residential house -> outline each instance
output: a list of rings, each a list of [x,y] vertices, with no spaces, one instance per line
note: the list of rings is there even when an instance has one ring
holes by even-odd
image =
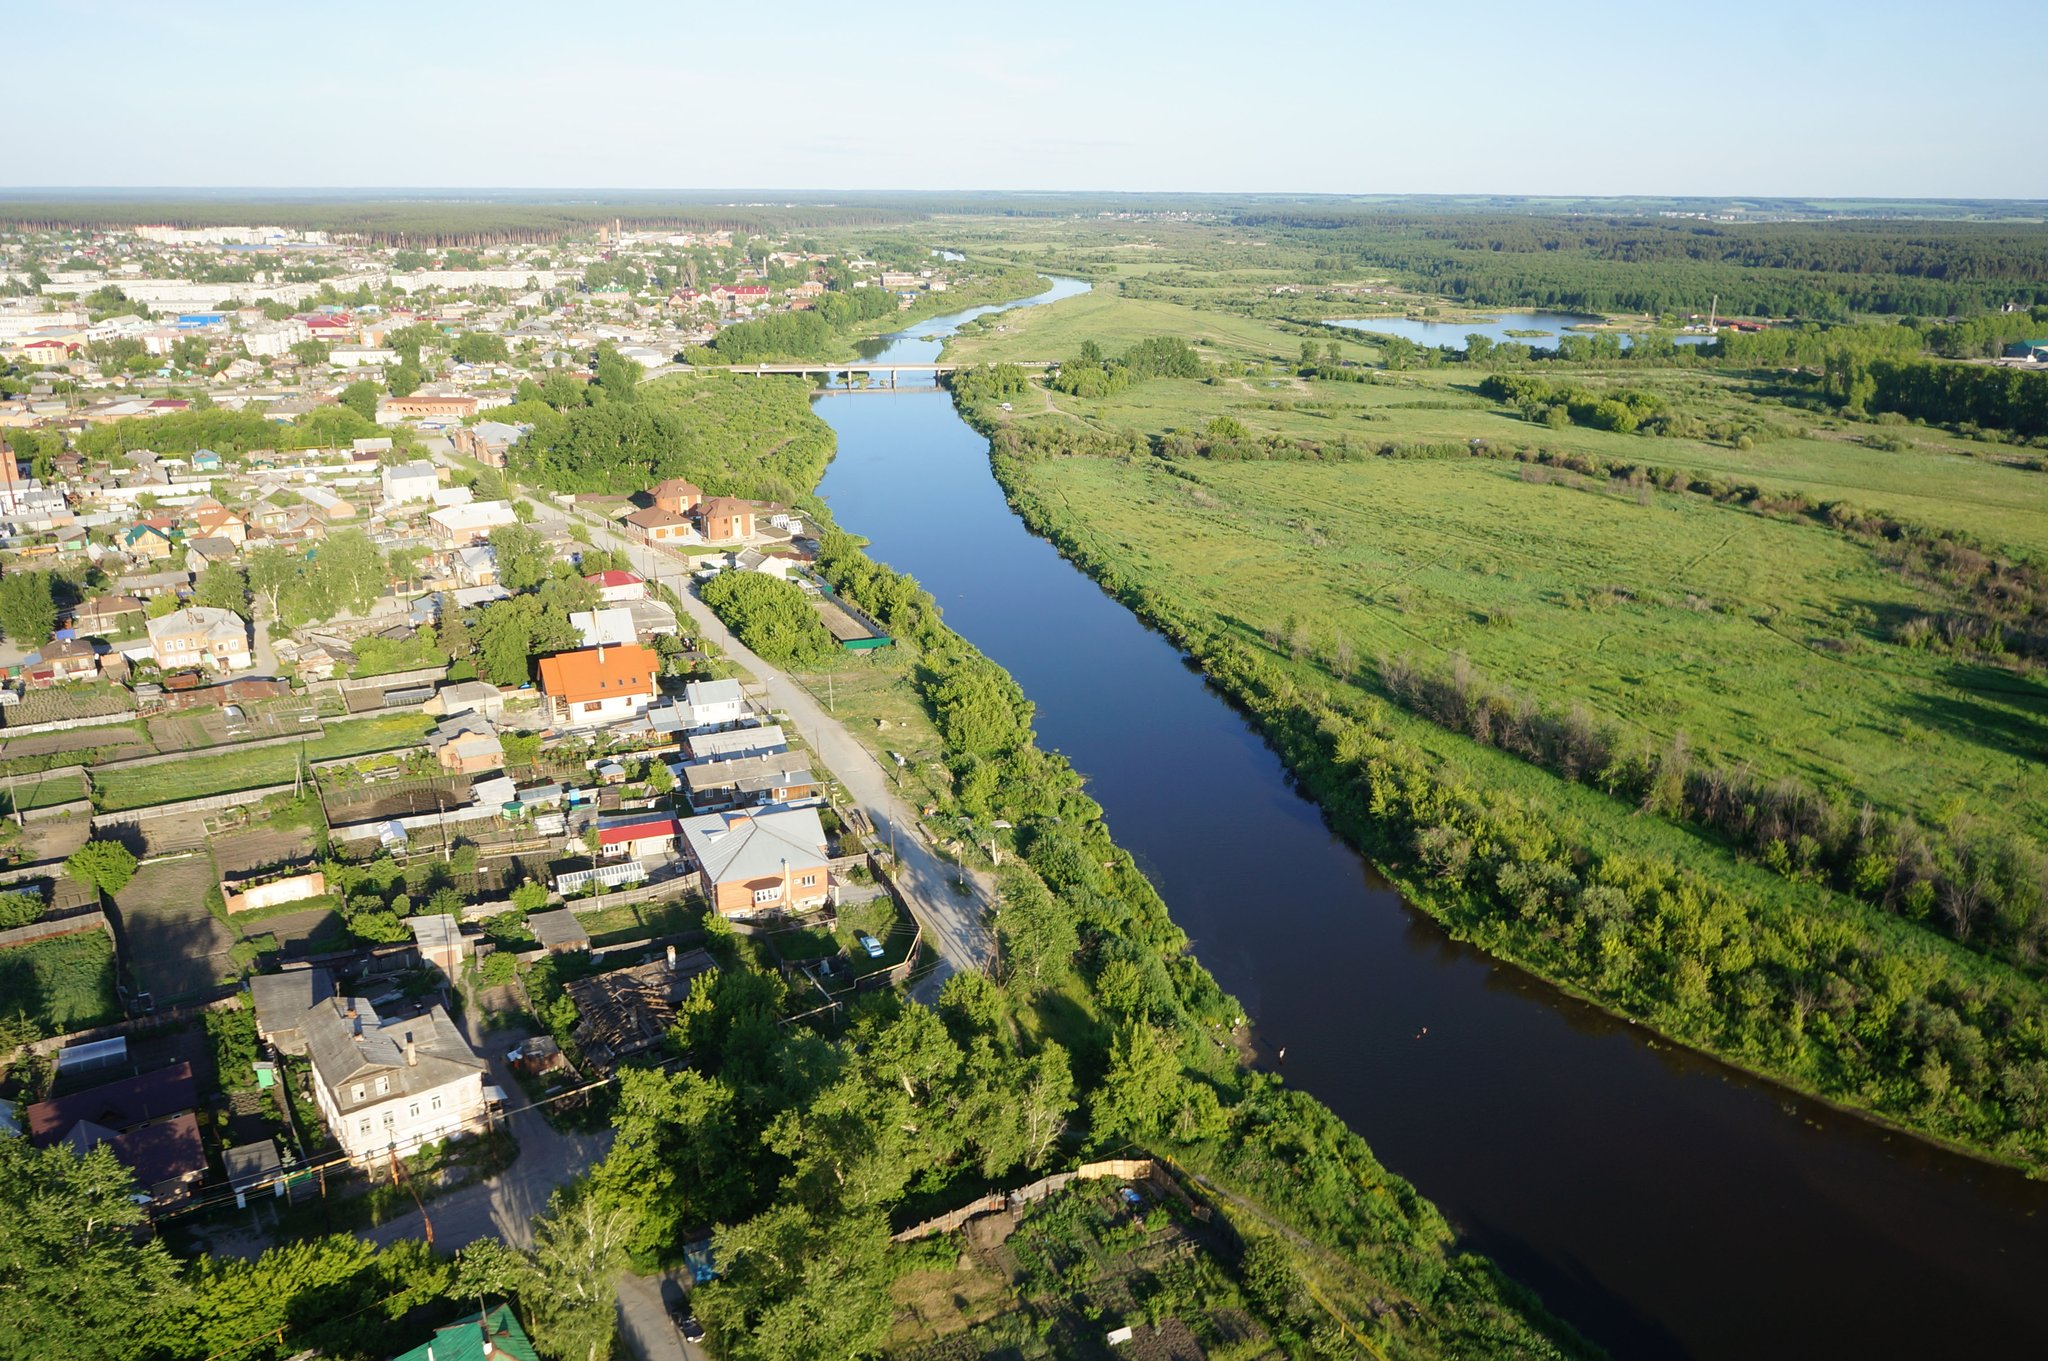
[[[773,804],[793,805],[816,802],[821,791],[805,756],[783,751],[689,764],[681,769],[685,793],[693,810],[702,813],[738,807],[752,807]]]
[[[422,1015],[405,1019],[382,1019],[367,999],[335,996],[315,1004],[298,1023],[312,1061],[315,1102],[332,1133],[351,1158],[365,1162],[395,1154],[410,1155],[425,1144],[480,1130],[488,1124],[485,1084],[486,1061],[472,1051],[443,1007],[437,1003]]]
[[[454,448],[488,467],[502,468],[506,466],[510,447],[518,441],[525,431],[524,427],[493,421],[483,421],[473,426],[459,428],[451,433],[450,440]]]
[[[685,688],[684,702],[680,705],[685,732],[708,728],[723,728],[737,725],[746,718],[748,710],[739,681],[735,679],[690,682]]]
[[[630,536],[642,542],[654,545],[689,543],[697,541],[697,534],[690,520],[679,514],[657,507],[645,507],[624,515],[621,522]]]
[[[469,945],[462,933],[456,917],[451,914],[428,914],[409,917],[406,922],[411,928],[422,962],[442,973],[451,985],[459,980],[464,962],[469,955]]]
[[[502,716],[505,703],[504,694],[495,686],[480,680],[443,684],[436,693],[430,709],[449,716],[477,713],[494,720]]]
[[[690,759],[698,761],[732,760],[742,757],[780,753],[788,749],[784,731],[778,723],[760,726],[740,727],[719,731],[692,733],[683,740]]]
[[[66,682],[93,679],[98,675],[99,665],[95,649],[90,643],[77,638],[55,640],[45,645],[23,662],[23,679],[29,687],[39,689]]]
[[[277,973],[252,976],[248,983],[259,1039],[280,1053],[302,1056],[307,1052],[302,1023],[309,1011],[318,1003],[335,995],[332,976],[325,970],[317,968],[296,968]]]
[[[240,550],[237,544],[227,538],[191,538],[186,540],[184,562],[187,570],[196,577],[208,567],[220,563],[232,563],[238,558]]]
[[[755,536],[755,508],[751,503],[728,497],[717,497],[704,502],[696,512],[705,542],[717,544],[745,542]]]
[[[146,601],[166,595],[184,596],[190,592],[191,574],[183,569],[125,576],[117,579],[116,586],[125,595]]]
[[[471,775],[502,769],[505,763],[505,754],[501,739],[488,719],[477,713],[466,713],[444,719],[427,735],[426,746],[434,752],[442,768],[456,774]]]
[[[167,524],[144,521],[124,528],[118,539],[119,546],[130,558],[144,560],[158,560],[172,558],[178,550],[177,533]]]
[[[219,452],[203,448],[194,451],[189,460],[191,467],[197,472],[216,472],[222,469],[223,460]]]
[[[417,501],[430,501],[440,484],[438,468],[431,461],[419,460],[401,464],[387,464],[382,468],[380,476],[384,504],[388,506]]]
[[[604,604],[617,604],[646,598],[646,582],[638,573],[625,570],[608,570],[585,576],[585,580],[596,588],[600,602]]]
[[[428,517],[436,539],[448,546],[458,547],[485,540],[493,529],[518,523],[510,502],[500,500],[479,502],[442,508],[431,513]]]
[[[252,665],[247,622],[230,610],[195,605],[177,610],[148,622],[147,629],[156,662],[166,670],[202,665],[223,671],[245,669]]]
[[[502,1304],[478,1318],[471,1318],[437,1329],[430,1341],[394,1357],[389,1361],[538,1361],[538,1354],[508,1304]]]
[[[826,905],[830,895],[829,859],[825,835],[815,807],[787,809],[776,808],[703,814],[681,822],[682,842],[704,893],[722,917],[737,918],[810,911]]]
[[[578,631],[580,640],[585,647],[618,646],[638,642],[632,610],[628,606],[606,609],[572,612],[569,616],[570,625]]]
[[[669,857],[674,852],[678,830],[676,819],[667,813],[644,813],[601,824],[598,829],[599,855],[604,859]]]
[[[214,502],[195,509],[187,515],[184,527],[189,538],[221,538],[237,546],[246,544],[249,526],[246,519],[234,511]]]
[[[589,950],[592,938],[571,909],[562,908],[533,914],[527,920],[528,927],[541,947],[551,953],[570,953]]]
[[[653,651],[636,643],[617,647],[596,647],[544,657],[539,664],[541,687],[549,701],[553,721],[572,727],[593,726],[643,715],[657,694],[658,657]]]
[[[101,636],[118,637],[140,626],[145,606],[141,599],[124,595],[102,595],[85,601],[73,611],[69,627],[79,636]]]
[[[687,515],[698,507],[705,499],[702,490],[685,479],[679,477],[667,479],[655,485],[649,493],[655,507],[679,515]]]
[[[208,1168],[196,1116],[198,1092],[190,1062],[182,1062],[162,1070],[120,1080],[30,1105],[25,1112],[28,1138],[37,1148],[64,1144],[80,1155],[104,1143],[118,1160],[134,1173],[136,1185],[148,1199],[152,1213],[178,1206],[198,1188]]]
[[[317,486],[306,486],[300,492],[307,507],[324,522],[330,523],[355,519],[357,512],[355,506],[337,493],[328,488]]]

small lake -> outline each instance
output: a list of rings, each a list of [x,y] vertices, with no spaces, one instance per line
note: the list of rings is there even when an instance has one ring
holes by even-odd
[[[1401,337],[1428,347],[1449,346],[1462,351],[1470,334],[1483,334],[1497,343],[1519,343],[1542,348],[1555,348],[1559,338],[1579,327],[1605,320],[1597,315],[1539,312],[1494,312],[1489,319],[1420,320],[1403,317],[1382,317],[1332,320],[1328,325]],[[1716,338],[1708,335],[1684,335],[1672,337],[1677,344],[1707,344]],[[1515,336],[1512,331],[1536,331],[1548,333],[1541,336]],[[1625,348],[1633,339],[1625,333],[1620,336]],[[1601,332],[1579,332],[1591,336]]]

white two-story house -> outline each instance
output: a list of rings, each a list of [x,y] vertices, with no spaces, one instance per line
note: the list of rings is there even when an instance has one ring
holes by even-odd
[[[472,1050],[440,1004],[411,1019],[382,1020],[366,999],[332,996],[316,1004],[302,1019],[299,1027],[313,1064],[315,1100],[328,1126],[350,1158],[365,1162],[391,1155],[409,1156],[427,1144],[482,1130],[487,1127],[486,1061]]]

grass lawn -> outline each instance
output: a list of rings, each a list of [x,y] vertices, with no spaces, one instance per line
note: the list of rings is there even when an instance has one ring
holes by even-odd
[[[16,777],[9,792],[10,807],[24,811],[53,806],[86,798],[85,777],[81,774],[73,773],[68,775],[48,777],[37,775],[27,775]]]
[[[843,723],[849,733],[872,753],[884,770],[894,772],[905,799],[915,804],[935,802],[951,784],[943,769],[943,743],[911,682],[917,653],[906,644],[858,653],[843,653],[830,673],[808,674],[793,677]],[[905,758],[900,769],[893,757]]]
[[[590,936],[593,947],[603,947],[686,932],[702,926],[705,904],[693,898],[622,905],[591,911],[578,911],[575,916]]]
[[[188,760],[94,773],[95,802],[102,811],[117,811],[290,782],[299,764],[301,745],[286,744],[249,751],[196,756]],[[328,723],[322,736],[302,744],[306,760],[319,761],[416,746],[431,728],[432,720],[420,715],[403,714]]]
[[[120,1015],[115,991],[112,942],[104,931],[92,930],[0,950],[0,1006],[8,1015],[23,1014],[42,1036],[63,1034],[101,1024]]]

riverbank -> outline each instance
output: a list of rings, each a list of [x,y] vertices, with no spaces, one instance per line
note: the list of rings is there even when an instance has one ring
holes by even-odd
[[[986,410],[975,417],[996,442],[995,475],[1022,519],[1101,586],[1194,658],[1215,686],[1250,717],[1342,834],[1388,872],[1416,904],[1458,936],[1629,1022],[1649,1024],[1673,1042],[1841,1110],[1991,1162],[2035,1172],[2043,1163],[2042,1141],[2012,1120],[1963,1122],[1923,1096],[1924,1082],[1947,1076],[1909,1068],[1915,1048],[1881,1032],[1860,1042],[1874,1053],[1853,1064],[1830,1042],[1821,1006],[1806,1016],[1779,973],[1811,980],[1819,996],[1835,987],[1900,989],[1967,1008],[1973,1024],[1987,1025],[1986,1013],[1961,997],[1995,996],[1999,1015],[2032,1014],[2017,982],[1978,956],[1847,902],[1795,902],[1827,896],[1732,861],[1687,867],[1694,838],[1675,829],[1657,841],[1658,823],[1631,821],[1625,844],[1603,832],[1605,797],[1430,726],[1327,676],[1319,658],[1284,658],[1238,624],[1208,615],[1150,558],[1089,518],[1116,513],[1102,497],[1073,499],[1031,477],[1046,461],[1003,452],[1004,421]],[[1656,925],[1659,941],[1588,918],[1584,895],[1626,894],[1629,919]],[[1835,942],[1812,932],[1830,918],[1854,934]],[[1525,886],[1506,892],[1508,875]]]

